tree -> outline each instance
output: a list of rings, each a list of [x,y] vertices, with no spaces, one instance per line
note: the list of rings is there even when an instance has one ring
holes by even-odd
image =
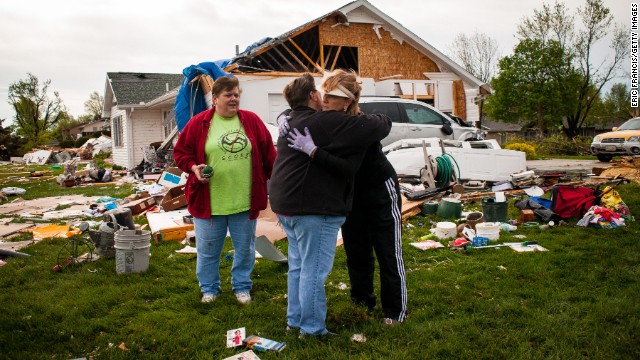
[[[565,115],[563,130],[568,137],[574,137],[584,125],[591,109],[598,98],[605,84],[615,77],[624,59],[628,56],[630,51],[627,40],[628,31],[622,26],[615,26],[612,30],[613,17],[608,9],[601,0],[586,0],[584,7],[578,9],[578,16],[582,26],[579,30],[574,28],[574,18],[563,4],[557,3],[552,7],[544,4],[542,10],[535,10],[532,17],[524,20],[518,27],[518,35],[521,41],[526,40],[538,40],[545,46],[553,41],[560,45],[567,57],[571,59],[571,64],[576,72],[580,75],[580,85],[576,92],[572,107]],[[593,64],[593,49],[595,44],[611,35],[610,48],[613,54],[612,58],[608,57],[599,64]]]
[[[90,99],[84,102],[84,107],[87,114],[91,115],[93,120],[99,120],[102,116],[102,112],[104,105],[104,98],[95,91],[90,94]]]
[[[630,118],[638,116],[638,108],[632,108],[629,100],[630,98],[630,92],[626,84],[618,83],[612,86],[608,93],[606,93],[603,99],[599,99],[595,101],[589,116],[589,122],[594,123],[598,122],[605,123],[616,120],[627,120]]]
[[[548,41],[546,44],[539,40],[526,39],[521,41],[515,48],[513,55],[502,58],[499,63],[500,74],[490,82],[496,94],[488,98],[486,108],[491,117],[534,127],[543,132],[556,124],[560,123],[563,117],[573,108],[575,100],[575,94],[579,87],[580,77],[578,73],[574,71],[570,63],[570,57],[564,52],[560,43],[556,41]]]
[[[9,84],[8,99],[15,111],[15,120],[17,128],[17,133],[25,137],[27,141],[27,146],[35,146],[43,144],[47,142],[51,131],[58,121],[69,116],[66,111],[58,92],[53,91],[53,97],[49,98],[48,91],[51,80],[44,81],[41,88],[38,78],[32,74],[28,72],[28,79]]]
[[[7,119],[0,119],[0,144],[4,145],[8,150],[10,155],[15,156],[22,155],[20,148],[24,145],[25,141],[24,139],[14,134],[13,127],[3,127],[3,123]]]
[[[477,32],[468,36],[464,34],[459,34],[455,37],[454,42],[450,45],[450,49],[453,59],[457,61],[470,73],[479,79],[484,83],[488,83],[495,73],[496,67],[498,60],[498,45],[497,41],[486,34]]]

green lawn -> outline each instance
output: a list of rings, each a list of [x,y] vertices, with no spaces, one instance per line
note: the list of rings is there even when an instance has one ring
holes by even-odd
[[[239,306],[230,289],[230,261],[223,259],[220,266],[224,293],[212,304],[202,304],[195,274],[196,255],[175,254],[183,246],[177,242],[152,243],[149,270],[138,274],[116,274],[113,259],[102,259],[57,273],[51,271],[60,248],[66,243],[66,239],[45,240],[23,249],[30,257],[8,259],[8,264],[0,268],[0,357],[8,359],[69,359],[83,357],[98,359],[221,359],[240,352],[225,348],[226,330],[244,326],[247,332],[288,343],[282,353],[259,353],[262,359],[640,359],[640,314],[638,278],[640,274],[640,225],[636,222],[612,230],[575,227],[575,222],[543,231],[532,228],[501,235],[500,241],[519,241],[512,236],[523,233],[529,241],[535,240],[550,251],[534,253],[517,253],[507,248],[472,250],[455,252],[448,249],[421,251],[407,244],[427,233],[431,218],[416,216],[409,221],[413,228],[403,227],[404,254],[409,292],[409,318],[395,329],[380,325],[381,309],[372,314],[351,304],[348,290],[340,290],[340,283],[349,284],[343,247],[338,248],[333,270],[326,286],[328,298],[328,327],[339,335],[328,339],[301,339],[285,330],[286,290],[286,266],[259,259],[254,270],[253,304]],[[619,185],[619,192],[634,214],[640,214],[640,185]],[[365,334],[367,341],[362,343],[351,341],[352,334]],[[116,195],[124,189],[101,190],[103,195]],[[275,243],[286,254],[286,241]],[[232,250],[228,240],[225,251]],[[127,350],[118,349],[123,343]]]

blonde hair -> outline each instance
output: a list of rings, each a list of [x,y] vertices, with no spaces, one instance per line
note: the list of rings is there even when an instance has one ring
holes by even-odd
[[[348,90],[354,97],[352,102],[348,107],[345,112],[351,115],[356,115],[360,112],[358,104],[362,89],[361,82],[355,71],[351,70],[347,72],[346,70],[338,69],[331,73],[325,73],[325,77],[321,86],[323,90],[323,92],[328,93],[340,86],[344,89]]]

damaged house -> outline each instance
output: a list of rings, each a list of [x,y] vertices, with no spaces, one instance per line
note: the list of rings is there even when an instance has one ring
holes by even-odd
[[[394,96],[426,102],[440,110],[473,122],[478,121],[479,113],[475,101],[490,92],[490,88],[439,51],[365,0],[357,0],[274,38],[267,38],[237,54],[224,66],[224,71],[231,73],[240,80],[243,91],[242,107],[255,112],[267,123],[276,124],[277,115],[289,107],[281,93],[286,84],[302,73],[309,72],[316,76],[319,85],[323,73],[337,68],[352,69],[359,73],[363,82],[363,95]],[[114,140],[113,157],[114,163],[131,169],[143,159],[143,147],[155,141],[162,141],[173,136],[169,122],[173,120],[172,106],[175,102],[182,75],[168,74],[108,73],[105,94],[105,115],[111,117],[112,136]]]

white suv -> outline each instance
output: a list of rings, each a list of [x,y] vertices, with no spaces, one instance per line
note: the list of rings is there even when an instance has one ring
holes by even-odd
[[[448,115],[423,102],[393,97],[360,97],[359,107],[365,113],[383,113],[389,116],[393,122],[390,134],[381,141],[382,147],[399,140],[418,138],[427,138],[434,137],[443,139],[466,140],[483,140],[486,134],[483,130],[470,126],[463,121],[458,122]]]

